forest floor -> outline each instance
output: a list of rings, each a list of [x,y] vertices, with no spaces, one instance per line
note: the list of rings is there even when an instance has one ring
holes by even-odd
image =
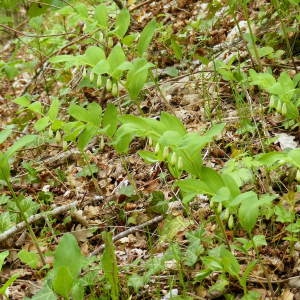
[[[12,191],[6,184],[0,185],[0,213],[10,219],[0,220],[1,250],[9,250],[0,277],[1,284],[19,274],[3,297],[10,299],[42,299],[34,295],[44,284],[46,275],[53,265],[55,249],[64,233],[73,233],[83,255],[95,259],[89,263],[99,277],[85,286],[85,299],[109,299],[110,288],[105,282],[101,268],[97,268],[104,245],[103,230],[113,233],[120,290],[118,299],[248,299],[300,299],[300,250],[299,233],[300,191],[297,164],[287,163],[283,164],[272,158],[264,165],[257,157],[262,154],[298,150],[300,142],[299,115],[291,118],[270,106],[271,91],[262,89],[249,75],[242,85],[237,77],[254,69],[258,73],[271,73],[277,80],[283,72],[296,82],[294,89],[295,108],[299,110],[299,85],[297,81],[300,66],[299,49],[299,11],[287,1],[287,10],[282,13],[265,0],[249,1],[246,17],[243,9],[229,14],[227,1],[160,0],[156,1],[133,2],[129,7],[132,20],[129,32],[140,33],[149,21],[155,17],[164,30],[155,34],[148,50],[148,60],[155,65],[152,72],[156,83],[145,86],[136,105],[128,100],[126,91],[121,90],[117,97],[98,88],[82,84],[82,72],[77,69],[73,77],[65,70],[66,82],[60,82],[55,69],[46,64],[43,46],[20,33],[33,31],[33,22],[19,11],[14,25],[6,25],[16,31],[3,27],[0,57],[2,71],[0,89],[0,150],[5,153],[22,135],[39,134],[40,143],[20,149],[10,163],[11,184],[16,195],[23,194],[28,200],[27,219],[43,212],[31,225],[45,259],[46,267],[41,262],[30,265],[19,253],[37,253],[36,245],[26,227],[5,236],[1,235],[21,221],[17,206],[12,203]],[[159,120],[161,112],[167,112],[180,120],[189,133],[196,132],[205,133],[216,123],[225,123],[225,129],[201,150],[203,165],[221,173],[232,173],[239,183],[240,191],[272,196],[272,207],[262,207],[251,234],[248,235],[236,211],[232,211],[235,220],[232,227],[222,215],[224,226],[220,227],[209,194],[199,193],[191,200],[186,200],[166,162],[145,163],[137,151],[152,148],[148,139],[134,138],[126,154],[117,153],[107,137],[96,136],[90,141],[83,154],[73,142],[62,143],[64,134],[60,136],[47,127],[37,133],[33,125],[42,117],[29,109],[20,108],[13,100],[28,93],[47,108],[54,97],[64,99],[60,114],[67,118],[67,107],[71,101],[83,105],[96,102],[104,109],[112,102],[121,113]],[[212,250],[227,242],[238,262],[241,275],[252,261],[258,261],[246,277],[246,287],[242,287],[229,262],[215,266],[210,260],[215,254]],[[248,41],[239,34],[248,32],[248,19],[261,49],[259,63]],[[83,53],[90,42],[82,39],[59,54]],[[13,77],[6,76],[9,62],[19,71]],[[246,245],[254,235],[264,239],[255,246]],[[85,34],[84,30],[69,38],[68,43],[72,43]],[[284,38],[281,20],[288,30],[288,40]],[[42,22],[51,22],[49,27],[55,27],[55,22],[46,16]],[[190,178],[189,172],[182,172],[180,179]],[[141,286],[135,286],[134,280],[145,280]],[[4,138],[8,125],[12,125],[9,136]],[[295,225],[291,231],[285,229],[291,224]],[[88,274],[88,269],[83,269],[82,276]],[[221,209],[220,214],[225,212],[226,204]],[[220,198],[227,191],[220,190]],[[192,263],[188,258],[197,257]]]

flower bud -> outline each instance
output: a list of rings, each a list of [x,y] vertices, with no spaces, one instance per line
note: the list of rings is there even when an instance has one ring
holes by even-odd
[[[112,82],[110,78],[108,78],[106,82],[106,89],[107,91],[111,91],[112,87]]]
[[[282,112],[282,105],[280,100],[278,100],[277,104],[276,109],[278,112]]]
[[[233,229],[234,222],[233,215],[230,215],[228,221],[228,227],[229,229]]]
[[[168,157],[169,153],[169,147],[167,146],[165,146],[163,150],[163,154],[162,155],[163,160],[164,160]]]
[[[51,138],[53,137],[53,132],[51,128],[52,127],[49,127],[48,132],[48,137]]]
[[[104,39],[104,36],[102,32],[100,30],[98,33],[98,39],[100,43],[102,43]]]
[[[220,201],[217,208],[217,212],[219,215],[222,211],[222,207],[223,209],[222,204]]]
[[[82,77],[86,77],[87,73],[87,71],[85,67],[84,66],[82,73]]]
[[[108,48],[112,48],[113,46],[113,41],[112,37],[109,37],[107,42],[107,46]]]
[[[67,141],[63,141],[62,145],[63,149],[63,150],[67,150],[68,146],[68,145]]]
[[[103,136],[100,137],[99,148],[101,150],[103,150],[104,146],[105,145]]]
[[[112,86],[112,91],[111,92],[113,96],[117,96],[118,94],[118,84],[117,83],[113,83]]]
[[[284,115],[284,117],[287,113],[287,107],[286,103],[283,103],[281,110],[282,115]]]
[[[276,103],[275,98],[274,96],[271,96],[269,106],[272,108],[276,107]]]
[[[223,215],[223,219],[226,220],[228,220],[229,216],[229,210],[227,207],[224,211]]]
[[[183,159],[180,155],[177,162],[177,166],[178,170],[182,170],[183,168]]]
[[[89,75],[90,82],[93,82],[94,78],[94,73],[91,71]]]
[[[55,136],[55,140],[57,143],[61,142],[61,134],[59,130],[57,130]]]
[[[155,151],[156,155],[159,151],[160,149],[160,146],[158,142],[155,147],[154,153]]]
[[[151,137],[149,137],[148,140],[148,145],[151,146],[152,146],[153,142]]]
[[[300,169],[298,169],[296,173],[296,177],[295,177],[298,182],[300,182]]]
[[[102,77],[100,74],[97,79],[97,84],[96,82],[97,87],[100,87],[102,84]]]
[[[171,160],[170,161],[171,165],[173,165],[174,166],[177,162],[177,156],[176,152],[173,152],[171,156]]]

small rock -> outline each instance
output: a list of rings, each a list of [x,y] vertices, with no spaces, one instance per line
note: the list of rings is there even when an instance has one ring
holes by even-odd
[[[300,288],[300,278],[298,277],[294,278],[292,278],[288,281],[288,285],[292,288]]]

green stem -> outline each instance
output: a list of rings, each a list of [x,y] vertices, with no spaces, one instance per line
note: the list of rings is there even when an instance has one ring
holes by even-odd
[[[221,230],[223,237],[225,241],[225,243],[229,251],[231,251],[231,247],[228,239],[226,233],[224,225],[221,219],[219,214],[215,208],[214,207],[214,211],[216,218],[216,220],[218,225]]]
[[[88,168],[91,175],[94,186],[98,194],[101,195],[103,194],[103,192],[100,186],[99,185],[99,184],[93,173],[93,171],[91,167],[91,165],[85,152],[83,151],[81,151],[82,156]]]
[[[7,185],[12,195],[20,214],[21,218],[25,223],[28,230],[31,238],[37,250],[40,257],[41,261],[43,265],[46,265],[46,262],[41,249],[38,243],[38,241],[32,228],[28,222],[27,218],[23,211],[22,212],[22,207],[21,207],[17,196],[9,180],[6,180]]]
[[[283,34],[287,47],[289,56],[292,62],[294,69],[297,75],[298,72],[295,60],[294,59],[290,43],[288,37],[287,30],[285,24],[283,23],[281,11],[278,1],[279,0],[274,0],[274,4],[275,8],[278,12],[279,17],[280,21],[280,23]]]
[[[267,280],[268,287],[272,295],[272,298],[276,296],[275,295],[271,282],[269,275],[262,262],[261,265],[261,266],[265,276]],[[254,242],[253,238],[253,234],[250,232],[248,232],[249,237],[252,243],[253,247],[255,251],[256,260],[261,261],[260,257],[259,256],[259,251]]]

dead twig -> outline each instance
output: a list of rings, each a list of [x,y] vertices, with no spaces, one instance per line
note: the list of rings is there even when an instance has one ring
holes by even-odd
[[[130,228],[116,235],[112,238],[113,242],[114,242],[121,239],[121,238],[125,237],[142,229],[143,228],[159,222],[165,218],[162,216],[156,216],[156,217],[146,222],[136,226]],[[102,244],[93,251],[90,255],[91,256],[93,256],[98,254],[106,247],[104,246],[106,245]]]
[[[58,215],[64,213],[77,206],[78,202],[79,201],[74,201],[69,204],[61,206],[58,207],[52,210],[53,211],[44,212],[30,216],[27,220],[27,224],[31,224],[39,220],[44,219],[50,216],[53,216]],[[5,240],[14,234],[18,232],[26,227],[26,223],[24,221],[19,223],[7,230],[0,234],[0,242]]]
[[[131,12],[147,4],[152,2],[154,0],[147,0],[145,1],[140,3],[130,8],[129,9],[130,13]]]

